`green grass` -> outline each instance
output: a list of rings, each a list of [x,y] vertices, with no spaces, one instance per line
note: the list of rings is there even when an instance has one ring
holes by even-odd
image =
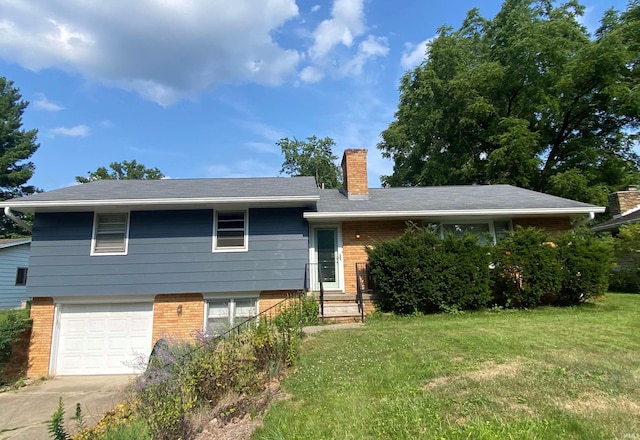
[[[609,294],[591,304],[573,308],[543,308],[530,311],[506,311],[407,317],[375,317],[362,329],[321,332],[303,341],[297,368],[282,384],[288,397],[271,406],[266,416],[264,426],[254,434],[254,439],[351,439],[374,438],[409,439],[549,439],[553,438],[590,439],[640,438],[640,295]]]

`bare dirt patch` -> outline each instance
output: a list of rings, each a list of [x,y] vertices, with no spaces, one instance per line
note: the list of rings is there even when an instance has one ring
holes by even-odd
[[[582,393],[574,400],[568,402],[564,401],[555,402],[558,406],[576,414],[597,413],[611,411],[621,411],[629,413],[636,416],[640,416],[640,406],[639,404],[624,397],[610,397],[595,393]]]
[[[194,438],[197,440],[248,440],[256,428],[262,425],[264,414],[269,405],[275,400],[286,399],[287,395],[280,391],[280,380],[274,379],[258,394],[250,397],[238,395],[228,395],[214,408],[209,413],[212,419],[201,428],[201,432]]]
[[[463,379],[470,379],[478,381],[486,381],[501,377],[516,377],[523,371],[523,365],[521,361],[516,360],[500,364],[493,361],[488,361],[481,364],[479,369],[461,374],[456,376],[443,376],[435,378],[424,385],[423,389],[426,391],[441,387],[453,382]]]
[[[493,361],[487,361],[482,364],[478,370],[464,374],[463,376],[471,379],[481,381],[494,379],[500,377],[516,377],[522,371],[523,366],[521,361],[512,361],[499,364]]]

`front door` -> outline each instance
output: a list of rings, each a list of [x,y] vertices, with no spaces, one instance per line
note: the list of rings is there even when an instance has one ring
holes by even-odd
[[[315,270],[319,270],[312,279],[319,280],[322,276],[323,286],[325,290],[340,290],[340,266],[339,268],[340,259],[338,239],[338,227],[323,227],[314,229],[316,266]],[[319,282],[316,282],[316,289],[319,289]]]

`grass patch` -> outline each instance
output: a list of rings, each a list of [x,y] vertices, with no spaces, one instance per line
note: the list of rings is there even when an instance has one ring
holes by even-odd
[[[405,317],[381,316],[370,319],[364,329],[324,332],[308,338],[302,343],[297,371],[283,382],[284,390],[290,397],[273,405],[266,414],[264,425],[253,434],[256,439],[361,438],[427,439],[431,438],[606,439],[640,436],[640,333],[637,326],[640,313],[640,295],[609,294],[580,307],[564,308],[543,308],[527,311],[487,311],[460,314]]]

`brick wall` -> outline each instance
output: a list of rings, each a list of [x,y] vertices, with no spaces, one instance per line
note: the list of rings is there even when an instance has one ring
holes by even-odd
[[[356,276],[356,263],[367,262],[366,246],[371,245],[376,241],[398,237],[407,229],[407,220],[384,220],[382,221],[351,221],[342,223],[343,254],[343,258],[345,282],[345,293],[354,294],[357,292]]]
[[[187,340],[192,339],[196,336],[198,332],[202,332],[204,327],[204,302],[202,294],[198,293],[192,294],[162,294],[155,297],[153,313],[153,325],[152,342],[155,343],[158,339],[163,338],[175,340]],[[183,308],[179,314],[178,310],[179,305]]]
[[[30,315],[33,322],[30,340],[29,356],[27,376],[32,378],[36,378],[48,375],[51,352],[54,317],[55,306],[52,298],[43,298],[33,298]]]
[[[618,215],[627,211],[640,205],[640,191],[634,189],[630,189],[632,190],[620,191],[608,195],[608,200],[609,210],[612,215]]]
[[[285,299],[289,296],[295,294],[297,291],[289,290],[277,290],[275,291],[261,291],[259,295],[259,308],[258,312],[261,313],[269,310],[267,313],[267,317],[272,318],[274,317],[281,311],[279,307],[272,308]]]
[[[342,160],[343,180],[345,190],[349,198],[353,196],[368,196],[367,159],[367,149],[348,149],[344,151],[344,155]]]
[[[571,222],[570,217],[534,217],[530,218],[514,218],[512,221],[514,229],[518,226],[522,226],[523,228],[532,227],[543,229],[552,234],[567,231],[571,229]]]

